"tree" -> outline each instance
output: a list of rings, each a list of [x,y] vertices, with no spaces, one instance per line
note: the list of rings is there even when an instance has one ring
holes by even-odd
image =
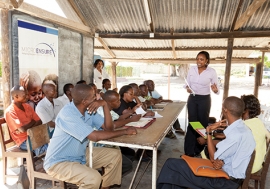
[[[267,56],[264,56],[264,67],[269,68],[270,68],[270,59],[269,61]],[[262,58],[261,55],[260,58]],[[261,59],[260,61],[262,61]]]

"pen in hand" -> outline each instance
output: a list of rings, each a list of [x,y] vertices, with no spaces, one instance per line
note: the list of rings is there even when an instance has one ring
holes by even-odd
[[[152,106],[151,105],[150,108],[152,112],[153,110]]]

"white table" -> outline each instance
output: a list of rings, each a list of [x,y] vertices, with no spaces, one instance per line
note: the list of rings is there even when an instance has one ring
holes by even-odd
[[[173,102],[166,105],[162,111],[157,112],[164,117],[160,118],[157,118],[155,122],[151,125],[145,129],[141,128],[137,130],[137,135],[126,135],[106,140],[99,141],[98,143],[113,145],[125,147],[135,148],[149,150],[153,150],[152,165],[152,189],[156,189],[157,166],[157,150],[162,141],[178,117],[180,113],[185,106],[187,102]],[[90,167],[92,164],[91,158],[92,156],[92,145],[90,145]],[[130,186],[131,189],[140,161],[139,162]]]

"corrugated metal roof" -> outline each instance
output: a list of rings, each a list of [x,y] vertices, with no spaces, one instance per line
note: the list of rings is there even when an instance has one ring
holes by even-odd
[[[191,33],[214,32],[229,32],[234,20],[240,0],[90,0],[74,0],[75,3],[89,26],[95,29],[95,32],[102,34],[114,34],[118,33],[123,34],[128,33],[133,34],[140,33],[144,33],[148,34],[152,32],[169,34],[178,33]],[[104,43],[110,48],[117,58],[156,59],[174,59],[172,48],[172,40],[168,39],[143,39],[111,38],[103,38]],[[226,57],[226,50],[228,39],[224,38],[220,39],[205,39],[174,39],[174,44],[176,49],[176,58],[194,58],[198,52],[195,48],[203,50],[209,48],[217,49],[223,48],[219,50],[209,50],[211,57],[215,58]],[[270,31],[270,0],[266,0],[249,18],[239,29],[239,31]],[[270,37],[270,32],[268,37],[244,38],[234,38],[234,47],[269,47]],[[110,54],[106,51],[101,43],[95,38],[95,52],[100,54],[104,58],[112,58]],[[248,57],[254,50],[233,50],[233,58]],[[239,10],[238,19],[245,13],[254,0],[244,0]],[[151,13],[152,27],[147,22],[147,14],[145,2],[149,4],[149,12]],[[137,49],[144,49],[149,51],[142,52]],[[191,49],[189,52],[185,49]],[[162,48],[163,51],[157,50]]]

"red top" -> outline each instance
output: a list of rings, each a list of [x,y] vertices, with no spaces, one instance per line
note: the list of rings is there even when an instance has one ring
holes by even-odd
[[[39,121],[40,119],[32,107],[28,104],[24,103],[22,104],[25,110],[26,111],[24,111],[20,109],[14,104],[12,103],[5,111],[5,119],[7,124],[12,138],[15,142],[17,146],[20,146],[23,142],[27,140],[27,132],[23,132],[23,133],[18,130],[18,128],[31,122],[31,120]]]

